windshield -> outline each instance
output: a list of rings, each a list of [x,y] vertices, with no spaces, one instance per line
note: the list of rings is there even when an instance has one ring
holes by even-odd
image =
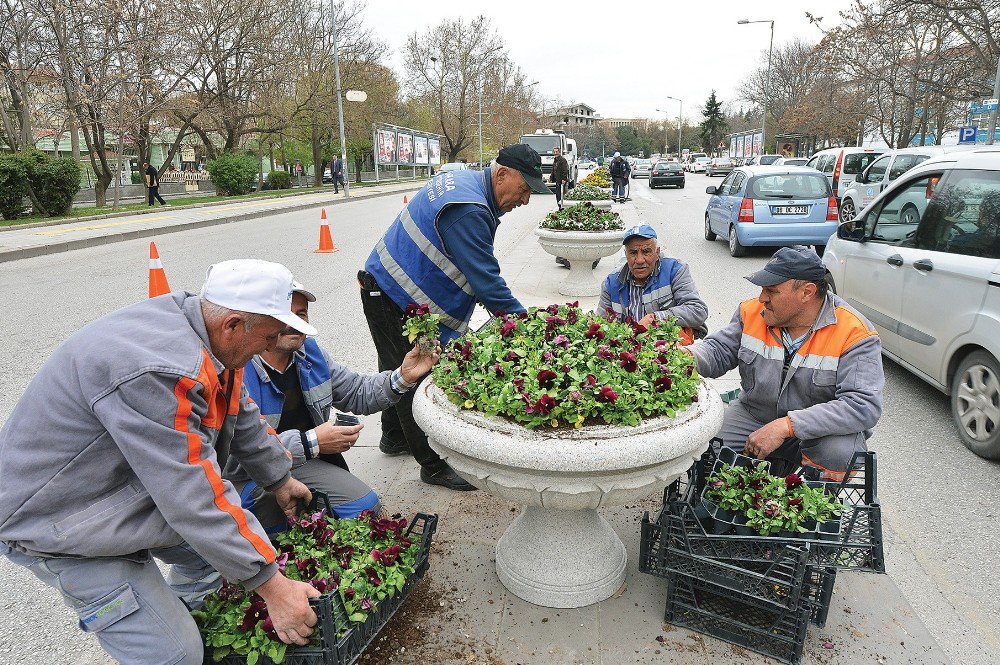
[[[764,155],[759,158],[759,165],[770,165],[779,159],[780,156],[776,155]]]
[[[636,166],[639,167],[648,167],[651,165],[651,161],[649,160],[640,159],[636,161]]]
[[[668,169],[671,165],[669,162],[663,161],[659,161],[661,162],[657,162],[654,168],[658,170]]]
[[[827,198],[830,194],[829,184],[825,176],[818,174],[802,173],[804,174],[780,174],[761,176],[753,179],[748,189],[748,197],[755,199],[816,199]]]
[[[882,152],[867,152],[863,153],[857,153],[845,155],[843,171],[846,174],[855,174],[859,173],[863,170],[877,158],[883,154]]]
[[[521,137],[520,142],[528,145],[541,155],[549,155],[553,153],[553,149],[557,147],[561,147],[561,142],[559,137],[551,135],[527,135]]]

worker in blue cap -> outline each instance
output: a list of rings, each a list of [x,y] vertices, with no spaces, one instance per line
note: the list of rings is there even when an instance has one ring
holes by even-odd
[[[598,308],[599,313],[613,312],[618,317],[628,317],[647,327],[654,319],[675,321],[682,329],[682,342],[686,344],[707,334],[708,307],[699,294],[687,265],[677,259],[661,256],[656,232],[651,226],[644,224],[628,228],[623,239],[627,265],[620,270],[609,275],[604,281]]]

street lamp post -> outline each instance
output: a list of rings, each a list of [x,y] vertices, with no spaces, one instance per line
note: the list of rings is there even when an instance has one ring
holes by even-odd
[[[996,133],[998,116],[998,111],[996,107],[990,112],[989,133],[987,139],[987,144],[991,146],[994,142],[994,138]],[[1000,59],[998,62],[996,76],[994,86],[993,95],[994,99],[1000,97]]]
[[[677,153],[678,163],[681,159],[682,125],[683,123],[683,102],[681,99],[669,96],[665,96],[666,98],[679,102],[678,125],[678,138]],[[659,109],[656,111],[666,113],[666,111]]]
[[[770,23],[770,41],[768,55],[768,65],[765,89],[762,96],[762,127],[761,154],[766,154],[766,126],[767,98],[771,84],[771,69],[773,45],[774,24],[774,20],[756,20],[740,19],[737,24],[744,25],[755,23]]]
[[[336,7],[335,0],[331,0],[332,28],[332,33],[335,69],[335,82],[338,110],[338,118],[342,166],[344,173],[344,194],[345,198],[349,198],[350,179],[346,157],[346,145],[343,112],[343,103],[341,91],[341,81],[339,65],[339,56],[337,38],[337,28]]]

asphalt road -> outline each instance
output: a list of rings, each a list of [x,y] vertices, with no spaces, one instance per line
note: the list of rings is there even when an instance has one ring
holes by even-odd
[[[886,409],[870,445],[879,452],[880,492],[885,516],[889,572],[932,633],[956,663],[999,663],[1000,641],[996,618],[1000,613],[1000,578],[995,571],[996,517],[1000,506],[996,464],[979,459],[961,445],[949,417],[947,399],[887,360]],[[390,197],[336,206],[330,219],[333,241],[342,250],[334,254],[313,254],[318,234],[319,209],[167,235],[156,241],[172,288],[198,289],[208,264],[229,258],[254,257],[283,262],[320,297],[310,316],[337,357],[360,371],[375,371],[375,356],[361,311],[355,275],[370,250],[402,203]],[[93,318],[146,297],[147,241],[125,242],[0,265],[0,291],[3,295],[5,345],[0,352],[0,369],[6,379],[0,393],[0,419],[5,419],[35,371],[60,342]],[[704,186],[720,180],[689,174],[686,190],[649,190],[646,180],[632,180],[632,198],[637,214],[661,232],[664,251],[688,262],[711,311],[709,326],[714,330],[728,323],[739,301],[757,293],[741,276],[760,268],[770,254],[760,251],[745,259],[733,259],[722,239],[711,244],[703,239]],[[109,661],[93,640],[77,631],[71,613],[59,606],[59,597],[23,570],[0,559],[0,606],[7,619],[0,624],[0,663],[105,663]],[[541,212],[552,207],[551,199],[535,198],[528,207],[505,216],[496,241],[502,266],[517,263],[513,247],[534,229]]]

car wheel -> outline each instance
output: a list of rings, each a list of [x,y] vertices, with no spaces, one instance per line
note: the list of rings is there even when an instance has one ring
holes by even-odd
[[[729,233],[729,247],[731,256],[736,258],[748,256],[748,249],[739,242],[735,226],[731,226]]]
[[[951,390],[951,409],[954,420],[964,445],[978,455],[988,459],[1000,459],[1000,363],[987,351],[976,351],[964,358],[957,369]]]
[[[899,219],[899,223],[902,224],[915,225],[919,223],[920,217],[919,211],[914,204],[911,203],[904,206],[900,212]]]
[[[683,183],[679,185],[679,188],[683,189],[685,185],[683,184],[685,183]]]
[[[814,245],[813,247],[818,256],[822,257],[825,251],[826,246],[824,245]]]
[[[829,272],[827,272],[824,279],[827,285],[829,291],[835,294],[837,293],[835,284],[834,280]]]
[[[705,223],[704,236],[706,240],[711,241],[715,241],[718,235],[711,230],[709,218],[707,214],[705,216]]]
[[[852,199],[846,198],[841,202],[840,211],[840,218],[841,222],[845,222],[852,221],[855,217],[857,212],[856,207]]]

